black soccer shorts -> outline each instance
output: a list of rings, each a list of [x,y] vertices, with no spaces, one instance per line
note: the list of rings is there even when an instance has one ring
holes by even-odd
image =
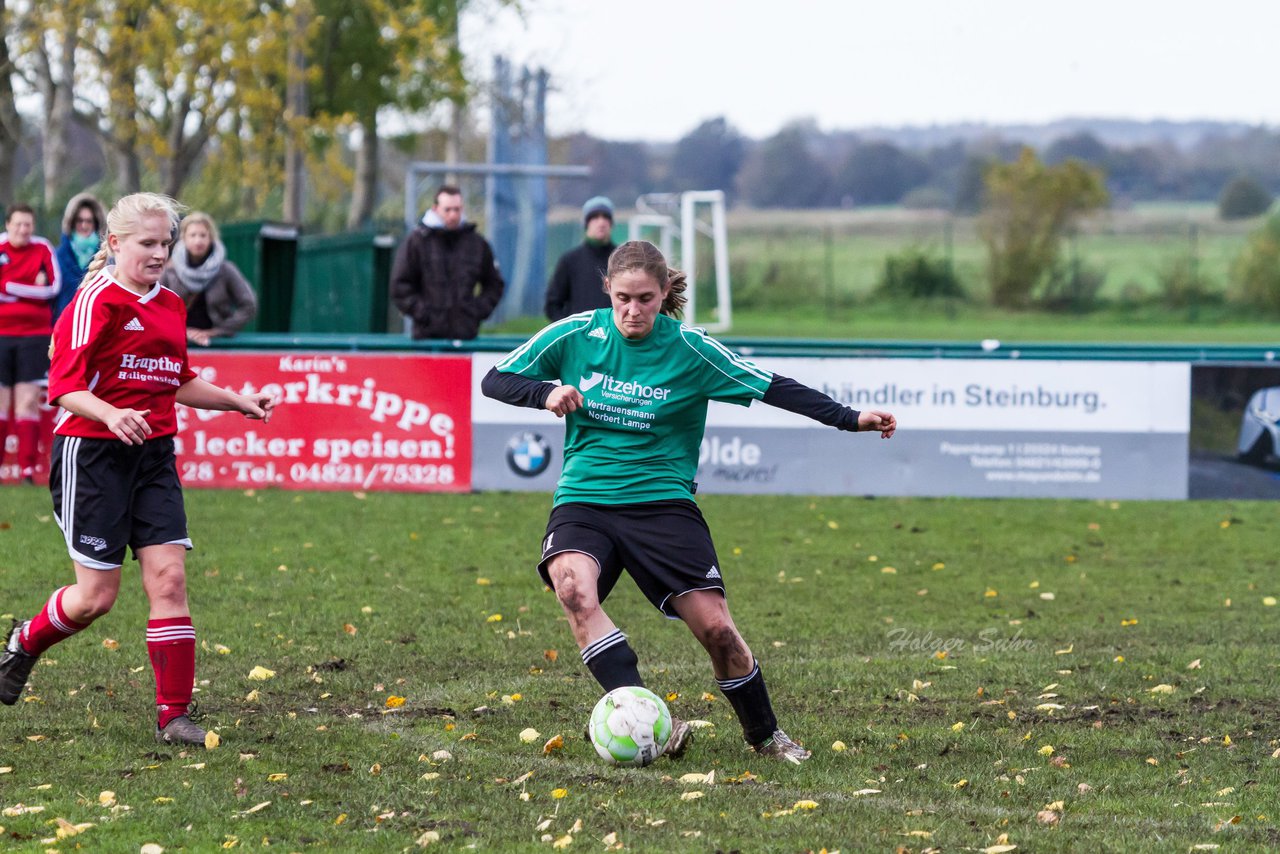
[[[581,552],[593,558],[599,566],[598,597],[603,603],[625,569],[648,600],[668,617],[678,619],[670,600],[693,590],[713,589],[726,592],[710,531],[696,503],[688,500],[668,500],[633,504],[611,505],[568,503],[556,506],[550,514],[538,570],[545,584],[553,587],[546,567],[554,556],[566,552]]]
[[[138,549],[149,545],[176,544],[191,548],[180,480],[177,473],[172,436],[151,439],[140,445],[129,445],[117,439],[54,436],[50,476],[55,518],[63,532],[71,559],[92,569],[109,570],[122,566],[128,548],[132,548],[136,560]]]
[[[11,387],[19,383],[37,383],[46,379],[50,365],[48,353],[50,341],[48,336],[34,335],[32,336],[0,336],[0,386]]]

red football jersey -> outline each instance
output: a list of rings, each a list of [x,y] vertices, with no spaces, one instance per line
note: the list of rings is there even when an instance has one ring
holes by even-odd
[[[175,398],[178,388],[196,377],[188,363],[185,304],[179,296],[158,284],[143,296],[135,293],[113,279],[107,267],[80,288],[54,328],[48,396],[51,403],[64,394],[86,390],[115,407],[151,411],[147,419],[155,438],[176,434]],[[116,438],[104,424],[63,411],[54,430],[58,435],[97,438]]]
[[[55,298],[61,288],[61,274],[55,261],[52,245],[43,238],[34,235],[28,244],[17,250],[8,242],[8,233],[0,233],[0,335],[13,336],[50,335],[52,319],[50,300]],[[40,272],[45,273],[46,285],[34,284]]]

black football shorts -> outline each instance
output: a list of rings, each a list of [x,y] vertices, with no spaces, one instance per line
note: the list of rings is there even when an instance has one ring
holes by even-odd
[[[176,544],[190,548],[181,484],[177,473],[172,436],[151,439],[140,445],[130,445],[116,439],[81,438],[55,435],[49,476],[55,516],[63,532],[71,559],[92,569],[109,570],[122,566],[128,548],[133,548],[135,560],[138,549],[149,545]]]
[[[669,618],[678,619],[670,600],[692,590],[715,589],[724,594],[724,585],[709,529],[696,503],[688,500],[667,500],[632,504],[610,505],[567,503],[556,506],[550,514],[538,570],[545,584],[552,586],[547,567],[552,557],[565,552],[581,552],[593,558],[599,566],[598,597],[603,603],[625,569],[649,601]]]
[[[39,383],[46,379],[50,365],[48,353],[50,340],[48,335],[34,335],[32,336],[0,336],[0,386],[11,387],[19,383]]]

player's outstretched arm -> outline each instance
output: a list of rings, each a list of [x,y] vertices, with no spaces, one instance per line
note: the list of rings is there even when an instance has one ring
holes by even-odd
[[[855,432],[879,430],[883,438],[890,438],[896,429],[896,420],[892,414],[880,411],[861,412],[839,403],[823,393],[785,376],[775,374],[762,399],[767,404],[799,414],[840,430]]]
[[[279,401],[274,395],[263,392],[241,395],[219,387],[197,378],[189,381],[179,388],[176,397],[178,403],[195,408],[210,410],[239,412],[249,418],[266,422],[270,420],[271,412]]]

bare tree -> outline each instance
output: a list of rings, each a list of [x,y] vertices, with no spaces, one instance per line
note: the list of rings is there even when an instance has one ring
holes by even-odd
[[[17,151],[22,135],[22,119],[16,108],[13,78],[16,71],[9,52],[8,35],[13,30],[11,13],[7,6],[7,0],[0,0],[0,199],[13,199],[15,188],[14,179]]]
[[[289,223],[301,223],[304,212],[305,153],[302,136],[304,123],[307,117],[306,36],[312,13],[310,0],[298,0],[294,8],[293,25],[288,51],[285,116],[285,132],[286,140],[283,218]]]
[[[46,20],[34,22],[44,30],[36,34],[33,45],[32,60],[35,66],[35,84],[42,100],[42,123],[43,205],[51,211],[57,203],[69,158],[70,144],[69,134],[74,115],[74,83],[79,14],[75,7],[82,4],[54,4],[46,13]]]

